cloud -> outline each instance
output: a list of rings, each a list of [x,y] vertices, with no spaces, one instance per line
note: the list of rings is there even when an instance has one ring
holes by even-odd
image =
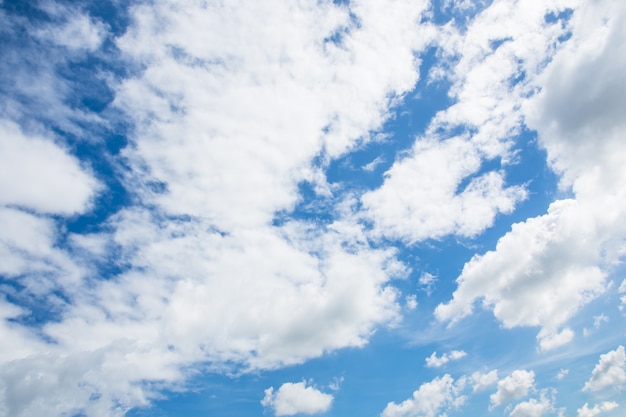
[[[305,382],[294,383],[286,382],[274,393],[273,386],[265,390],[265,396],[261,402],[264,407],[274,409],[274,416],[288,416],[298,414],[307,414],[309,415],[323,413],[329,410],[332,404],[334,398],[332,395],[324,393],[310,386]]]
[[[481,156],[473,144],[465,138],[453,138],[445,141],[430,139],[418,140],[410,155],[395,163],[385,174],[385,182],[380,188],[366,193],[361,197],[365,214],[375,222],[375,233],[412,242],[454,234],[465,236],[475,236],[490,225],[498,212],[512,212],[516,202],[524,198],[525,194],[520,187],[505,189],[502,173],[492,172],[477,176],[459,191],[462,180],[477,172],[481,164]]]
[[[532,399],[528,401],[517,404],[514,408],[510,414],[510,417],[540,417],[549,412],[554,410],[554,408],[550,400],[544,397],[543,396],[540,400]]]
[[[582,407],[577,410],[578,414],[576,415],[579,417],[594,417],[606,411],[610,411],[618,407],[619,403],[606,401],[599,404],[594,405],[593,408],[589,408],[587,402]]]
[[[436,316],[442,320],[457,320],[471,313],[475,299],[481,300],[506,327],[537,326],[541,328],[538,337],[542,350],[557,348],[573,339],[573,331],[563,325],[584,305],[604,292],[605,278],[623,251],[623,238],[626,234],[621,221],[626,199],[621,185],[626,177],[622,162],[621,136],[624,120],[617,115],[626,103],[618,68],[623,68],[624,31],[622,22],[626,13],[623,6],[608,2],[600,2],[593,5],[583,4],[574,12],[571,23],[572,37],[543,71],[526,71],[526,77],[542,91],[523,102],[522,109],[529,127],[537,130],[540,142],[546,148],[551,166],[560,174],[562,187],[571,187],[576,198],[552,202],[546,214],[513,225],[512,230],[499,240],[495,250],[475,257],[467,263],[457,281],[459,285],[450,302],[438,306]],[[599,111],[611,102],[606,112]],[[585,80],[592,80],[591,87]],[[600,73],[604,76],[588,76]]]
[[[492,370],[485,374],[477,371],[471,374],[470,378],[473,383],[473,392],[477,392],[482,391],[488,387],[498,382],[498,370]]]
[[[511,400],[521,398],[526,396],[530,390],[534,388],[534,381],[535,375],[533,371],[519,370],[514,370],[512,374],[499,381],[497,385],[497,391],[490,396],[490,409],[492,409]]]
[[[9,205],[23,207],[42,213],[68,215],[85,212],[99,188],[99,184],[88,171],[83,168],[77,159],[55,143],[52,138],[47,138],[40,134],[27,134],[14,122],[0,118],[0,205]]]
[[[591,391],[593,392],[601,390],[607,387],[621,387],[626,381],[626,356],[624,347],[620,345],[617,349],[613,350],[601,355],[598,363],[593,370],[591,378],[584,384],[583,391]]]
[[[557,377],[558,380],[561,380],[566,377],[569,373],[569,369],[560,369],[556,377]]]
[[[372,172],[376,169],[378,165],[385,162],[384,158],[380,156],[378,156],[373,160],[362,167],[363,170],[368,172]]]
[[[450,352],[442,354],[440,357],[437,357],[437,352],[433,352],[430,357],[426,358],[426,367],[440,367],[449,362],[460,359],[466,356],[466,352],[459,350],[454,350]]]
[[[94,196],[103,188],[89,170],[65,149],[55,143],[55,139],[45,132],[26,132],[14,122],[0,118],[0,222],[4,225],[0,229],[0,274],[24,288],[14,296],[22,300],[34,296],[42,306],[46,306],[57,312],[67,302],[49,293],[60,290],[69,295],[75,293],[83,277],[83,270],[66,252],[58,248],[57,235],[62,220],[54,220],[53,215],[60,219],[88,211],[92,207]],[[30,314],[27,309],[23,314]]]
[[[454,383],[454,379],[447,374],[442,377],[436,378],[430,382],[422,384],[419,389],[414,392],[412,397],[399,404],[392,402],[388,403],[386,407],[381,414],[381,417],[415,417],[419,416],[428,417],[433,417],[440,414],[443,409],[459,407],[465,401],[465,397],[460,394],[460,387]]]
[[[370,140],[370,132],[381,128],[395,102],[413,88],[419,77],[418,55],[432,41],[433,31],[429,23],[419,24],[428,2],[400,1],[361,1],[346,5],[324,2],[305,4],[247,2],[246,6],[191,5],[181,9],[176,2],[159,1],[130,6],[127,30],[112,42],[117,49],[110,63],[115,69],[122,65],[129,71],[105,76],[113,100],[107,109],[111,130],[123,118],[129,145],[120,151],[116,175],[132,196],[127,206],[111,214],[93,233],[68,235],[52,218],[3,207],[0,216],[17,229],[2,228],[0,250],[11,252],[12,259],[2,263],[48,303],[56,302],[54,316],[32,329],[18,323],[0,328],[20,349],[14,353],[2,351],[0,400],[7,415],[19,417],[41,414],[123,415],[129,408],[149,404],[157,388],[181,387],[194,363],[216,372],[240,373],[295,364],[340,348],[364,346],[377,328],[399,320],[399,292],[389,284],[408,270],[398,259],[395,248],[371,248],[360,225],[339,215],[326,224],[289,218],[299,201],[298,185],[307,181],[327,190],[321,165]],[[66,104],[75,86],[56,71],[75,57],[103,52],[107,29],[88,16],[51,19],[36,38],[27,38],[21,50],[41,66],[32,66],[16,52],[1,67],[13,64],[7,100],[14,108],[12,120],[36,119],[34,127],[50,121],[63,132],[80,136],[87,130],[81,123],[102,128],[100,116]],[[16,165],[11,173],[22,172],[26,188],[11,184],[4,172],[1,181],[12,204],[29,204],[32,210],[58,215],[72,215],[88,210],[97,186],[87,168],[45,135],[29,135],[9,121],[1,125],[12,153],[41,162],[40,149],[47,152],[49,170],[40,173],[36,165]],[[6,301],[7,316],[29,314]],[[106,260],[107,270],[102,272],[90,259]],[[95,127],[85,139],[103,140]],[[23,21],[16,33],[34,34]]]

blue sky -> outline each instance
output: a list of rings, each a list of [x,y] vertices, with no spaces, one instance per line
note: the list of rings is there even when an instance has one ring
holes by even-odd
[[[626,182],[626,119],[626,6],[617,1],[552,0],[543,2],[442,0],[256,1],[0,1],[0,417],[61,416],[65,417],[294,416],[452,417],[456,416],[559,417],[623,416],[626,381],[625,324]]]

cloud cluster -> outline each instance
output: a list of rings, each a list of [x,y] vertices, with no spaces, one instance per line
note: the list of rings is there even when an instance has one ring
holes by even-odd
[[[130,6],[128,30],[116,39],[93,19],[51,7],[41,12],[54,17],[28,42],[45,45],[53,64],[32,75],[31,80],[59,79],[54,63],[98,51],[107,37],[128,71],[106,78],[114,98],[109,110],[129,124],[128,146],[120,152],[120,181],[132,194],[132,203],[111,215],[95,234],[64,234],[47,215],[75,215],[86,211],[99,186],[85,167],[52,141],[24,133],[14,122],[2,123],[3,169],[2,173],[3,223],[17,226],[2,229],[2,250],[12,262],[3,262],[4,273],[19,275],[30,291],[46,295],[59,294],[57,316],[34,329],[2,320],[2,354],[0,392],[4,415],[19,416],[50,414],[122,415],[130,408],[147,404],[160,388],[183,384],[189,365],[201,362],[214,371],[243,372],[294,364],[342,347],[363,346],[378,326],[393,322],[399,317],[398,293],[388,282],[407,273],[392,248],[371,248],[358,227],[348,234],[341,222],[326,225],[304,220],[275,221],[279,213],[289,213],[299,200],[298,185],[307,181],[323,192],[329,189],[315,160],[328,161],[369,140],[369,133],[382,125],[393,102],[413,87],[419,76],[416,55],[432,40],[430,24],[419,24],[427,2],[362,0],[346,5],[332,3],[247,2],[243,5],[191,4],[182,9],[177,2],[157,1]],[[84,110],[65,106],[69,83],[58,82],[60,93],[27,96],[37,103],[12,114],[15,120],[42,107],[40,120],[55,119],[68,132],[81,135]],[[31,313],[3,299],[1,306],[3,320]],[[277,413],[289,388],[276,392]],[[110,263],[106,277],[96,266]],[[51,88],[30,83],[35,90],[45,92]],[[43,216],[13,208],[25,206]],[[9,181],[16,171],[24,181]],[[56,247],[60,236],[65,237],[64,248]]]
[[[466,264],[457,281],[458,287],[451,301],[440,305],[435,312],[439,319],[455,321],[471,313],[475,300],[481,300],[506,327],[523,326],[540,326],[538,337],[540,348],[547,351],[571,341],[575,333],[564,324],[584,305],[605,291],[605,277],[624,252],[623,239],[626,234],[622,221],[626,205],[626,196],[621,185],[626,177],[622,162],[623,158],[622,136],[624,121],[619,115],[626,106],[619,68],[623,68],[626,8],[609,0],[592,4],[573,2],[568,3],[575,10],[568,25],[572,37],[543,69],[538,62],[526,61],[524,75],[540,92],[519,103],[524,119],[529,127],[537,130],[540,143],[547,151],[550,164],[561,176],[561,187],[570,187],[574,198],[554,201],[544,215],[513,225],[512,230],[499,240],[495,250],[476,256]],[[547,38],[539,44],[531,42],[532,47],[551,44]]]

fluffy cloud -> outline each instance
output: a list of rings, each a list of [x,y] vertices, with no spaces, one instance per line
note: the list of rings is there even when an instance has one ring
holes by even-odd
[[[493,370],[485,374],[477,371],[473,373],[470,377],[470,379],[473,384],[473,391],[477,392],[481,391],[494,384],[498,382],[498,370]]]
[[[626,356],[624,346],[619,346],[618,348],[601,355],[598,363],[593,370],[591,378],[584,384],[583,391],[598,391],[608,387],[619,387],[626,382]]]
[[[418,141],[412,151],[411,155],[394,164],[390,170],[385,173],[385,181],[381,188],[367,193],[361,198],[366,212],[375,222],[377,233],[396,238],[406,238],[411,242],[453,234],[464,236],[474,236],[490,225],[498,212],[512,212],[517,201],[524,198],[525,192],[520,187],[504,188],[504,180],[501,173],[492,172],[477,176],[470,181],[461,191],[457,191],[463,180],[479,170],[481,163],[480,153],[468,139],[456,137],[445,141],[426,139]]]
[[[618,407],[619,403],[606,401],[600,404],[596,404],[591,408],[588,407],[588,403],[585,403],[582,407],[577,410],[578,414],[577,413],[578,417],[594,417],[606,411],[610,411]]]
[[[261,403],[265,407],[273,409],[275,416],[288,416],[298,414],[317,414],[325,412],[329,410],[332,404],[334,398],[332,395],[324,393],[310,386],[307,386],[306,382],[292,383],[287,382],[281,385],[275,393],[273,387],[271,387],[265,390],[265,396]]]
[[[37,331],[43,340],[18,324],[0,327],[21,351],[18,357],[2,350],[8,361],[0,364],[0,402],[6,405],[0,415],[23,416],[49,414],[123,415],[129,408],[147,404],[154,394],[150,381],[167,388],[183,383],[190,365],[201,362],[214,371],[244,372],[293,364],[348,346],[363,346],[378,326],[392,323],[399,317],[398,292],[389,285],[391,279],[407,274],[393,249],[370,247],[359,225],[340,220],[328,225],[302,221],[275,221],[278,214],[291,212],[298,201],[298,183],[310,182],[319,190],[330,190],[313,159],[328,161],[363,143],[387,118],[390,105],[413,87],[419,76],[417,55],[434,37],[429,23],[419,24],[428,3],[409,1],[356,1],[346,5],[332,3],[247,2],[246,6],[197,3],[181,8],[176,2],[156,1],[130,7],[128,30],[114,41],[129,72],[108,78],[114,99],[109,111],[124,114],[130,144],[119,154],[121,182],[132,192],[132,204],[111,216],[97,233],[70,236],[67,243],[117,271],[100,279],[101,272],[89,262],[79,269],[61,248],[53,248],[60,233],[53,221],[6,207],[0,214],[23,231],[21,235],[2,228],[1,239],[27,257],[11,268],[25,268],[32,287],[47,297],[55,289],[63,296],[56,320],[42,324]],[[1,179],[14,204],[32,204],[33,209],[56,214],[76,214],[87,208],[96,186],[84,167],[54,144],[26,135],[12,123],[1,126],[16,139],[5,144],[24,157],[38,158],[37,149],[48,150],[51,167],[43,177],[74,188],[60,190],[55,182],[43,188],[35,179],[36,166],[14,166],[38,190],[29,193]],[[65,105],[70,84],[57,81],[55,65],[68,57],[56,58],[19,82],[11,98],[27,96],[41,106],[40,120],[56,119],[66,132],[81,133],[75,122],[85,115]],[[107,35],[93,19],[80,16],[52,20],[31,43],[44,45],[58,54],[93,51]],[[66,268],[59,274],[44,273],[58,287],[50,288],[36,280],[32,252],[46,252],[41,268]],[[24,313],[8,302],[2,305],[8,319]],[[15,104],[21,118],[40,107]],[[283,407],[279,389],[274,399],[277,414]],[[284,393],[299,391],[296,383]]]
[[[466,352],[459,350],[454,350],[450,352],[442,354],[439,358],[437,355],[437,352],[433,352],[430,357],[426,358],[426,367],[440,367],[447,363],[451,361],[460,359],[466,356]]]
[[[423,384],[413,393],[412,397],[398,404],[394,402],[390,402],[382,412],[380,417],[415,417],[419,416],[428,417],[433,417],[439,414],[443,410],[452,407],[457,407],[463,404],[465,397],[460,394],[461,387],[457,384],[455,384],[454,380],[450,375],[446,374],[444,376]]]
[[[518,399],[528,395],[529,390],[534,388],[534,381],[535,375],[533,371],[519,370],[514,370],[512,374],[499,381],[497,385],[497,391],[489,397],[491,404],[490,409],[505,403],[513,399]]]
[[[553,54],[553,46],[566,31],[561,25],[546,21],[545,16],[576,2],[559,2],[529,3],[507,0],[494,2],[474,19],[466,30],[457,30],[448,25],[440,31],[436,43],[445,59],[429,73],[431,79],[447,78],[452,84],[449,95],[456,101],[433,118],[422,138],[386,172],[384,185],[363,195],[362,200],[366,218],[374,222],[374,235],[402,239],[410,243],[450,235],[475,236],[493,224],[496,214],[512,212],[518,202],[526,198],[524,186],[508,186],[501,170],[483,170],[486,161],[499,160],[504,167],[513,160],[512,140],[522,129],[523,114],[520,109],[528,96],[532,96],[536,87],[532,84],[541,68],[541,64]]]
[[[623,160],[622,134],[625,120],[618,115],[626,106],[619,68],[623,68],[626,10],[623,5],[608,1],[571,5],[576,7],[570,25],[573,36],[541,73],[527,72],[526,77],[536,74],[532,83],[542,91],[521,104],[527,124],[538,132],[540,143],[546,148],[551,165],[561,176],[561,187],[571,187],[575,198],[552,202],[546,214],[515,225],[498,243],[495,250],[475,257],[467,263],[458,279],[458,288],[450,302],[439,306],[436,311],[437,318],[453,321],[471,313],[475,299],[481,300],[506,327],[523,326],[539,326],[539,346],[544,350],[552,349],[571,341],[575,333],[564,325],[584,305],[604,292],[606,276],[624,251],[623,241],[626,231],[621,220],[626,209],[626,195],[621,185],[626,178]]]
[[[83,272],[67,253],[57,247],[57,234],[60,225],[51,216],[65,217],[85,212],[90,208],[94,197],[101,187],[99,183],[79,161],[56,143],[47,132],[26,132],[15,123],[5,119],[0,119],[0,222],[2,226],[0,230],[0,274],[20,284],[21,290],[16,289],[12,295],[20,299],[35,296],[42,305],[48,305],[54,312],[66,304],[63,299],[49,293],[58,290],[71,294],[80,284]],[[29,313],[26,309],[23,314]]]
[[[52,138],[47,138],[40,134],[27,134],[15,123],[5,119],[0,119],[0,205],[9,205],[22,207],[42,213],[68,215],[84,212],[98,188],[98,183],[80,164],[78,160],[56,144]]]
[[[514,408],[510,414],[510,417],[540,417],[549,412],[553,410],[553,406],[549,399],[543,397],[539,400],[531,399],[528,401],[517,404]]]

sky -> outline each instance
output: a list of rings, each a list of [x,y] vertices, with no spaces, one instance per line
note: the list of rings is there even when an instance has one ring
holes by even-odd
[[[626,410],[626,97],[626,2],[615,0],[188,0],[0,0],[0,417],[358,416],[405,417],[503,416],[510,417],[619,417]]]

